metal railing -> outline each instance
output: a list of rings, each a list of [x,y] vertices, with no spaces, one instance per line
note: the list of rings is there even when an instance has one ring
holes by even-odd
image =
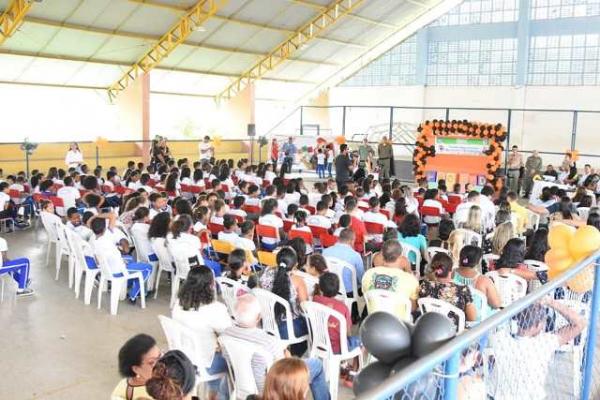
[[[586,303],[586,326],[579,339],[586,342],[577,345],[584,346],[583,358],[580,365],[575,365],[573,371],[581,371],[581,387],[575,377],[566,381],[575,384],[575,393],[580,392],[579,397],[573,394],[563,398],[579,398],[583,400],[598,399],[600,395],[600,367],[596,352],[598,344],[598,315],[600,311],[600,250],[576,265],[555,279],[485,320],[475,327],[464,332],[426,356],[419,359],[402,371],[392,376],[376,387],[358,396],[355,400],[391,399],[402,390],[428,374],[435,373],[442,381],[437,395],[433,397],[417,397],[430,400],[436,399],[453,400],[458,399],[459,375],[463,353],[468,348],[490,338],[494,334],[510,325],[514,318],[547,296],[552,296],[557,290],[563,290],[569,281],[592,265],[594,270],[592,291],[578,300]],[[512,376],[503,376],[506,385],[517,384],[510,380]],[[555,371],[552,378],[558,379],[562,371]],[[413,398],[404,394],[399,397],[403,400],[409,400]],[[435,372],[441,365],[445,366],[443,373]],[[523,393],[521,397],[513,397],[525,399],[530,397]],[[487,391],[489,382],[484,378]],[[547,398],[561,398],[552,395]],[[543,347],[537,351],[543,352]],[[519,377],[512,377],[516,381]]]

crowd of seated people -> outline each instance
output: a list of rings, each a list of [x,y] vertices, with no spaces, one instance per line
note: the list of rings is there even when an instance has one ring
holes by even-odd
[[[95,268],[102,258],[116,274],[124,270],[142,273],[144,291],[137,280],[130,280],[128,296],[132,302],[154,290],[161,277],[157,273],[157,249],[165,249],[175,263],[183,258],[189,271],[176,271],[183,279],[172,310],[173,319],[193,329],[205,346],[204,365],[197,365],[212,374],[226,372],[230,356],[216,342],[221,335],[229,335],[263,346],[274,360],[252,363],[262,398],[270,398],[266,366],[287,356],[301,357],[307,354],[307,341],[281,347],[286,338],[306,336],[310,330],[301,304],[313,300],[343,314],[349,338],[340,338],[340,328],[331,323],[329,332],[334,353],[340,351],[340,340],[348,340],[348,350],[361,346],[353,334],[367,311],[347,299],[361,298],[371,290],[385,290],[407,301],[410,309],[398,308],[396,317],[412,321],[419,313],[419,300],[426,297],[443,301],[459,309],[468,321],[477,321],[506,305],[499,287],[486,273],[491,270],[500,277],[515,276],[528,282],[548,280],[544,272],[529,270],[526,260],[543,260],[547,247],[547,226],[555,223],[600,225],[600,212],[594,208],[595,198],[582,188],[573,197],[558,188],[545,188],[541,197],[526,204],[515,193],[486,186],[479,191],[460,187],[448,193],[442,181],[436,189],[403,185],[399,180],[380,179],[370,174],[337,187],[333,179],[318,181],[309,189],[302,178],[276,174],[271,164],[250,165],[247,160],[205,160],[201,162],[169,159],[168,163],[147,165],[130,162],[124,171],[98,166],[91,172],[85,165],[67,170],[53,168],[46,174],[34,171],[28,181],[20,174],[11,181],[19,200],[31,202],[34,213],[39,213],[45,227],[62,224],[82,242],[89,268]],[[151,364],[159,365],[154,342],[143,336],[129,353],[129,365],[121,368],[124,379],[115,390],[121,398],[165,398],[152,382],[170,371],[150,371]],[[289,305],[290,315],[276,307],[274,314],[279,327],[279,338],[267,335],[260,328],[261,311],[251,289],[257,287],[267,290]],[[299,373],[306,369],[308,384],[315,399],[329,399],[322,364],[317,359],[304,359]],[[234,313],[222,303],[216,277],[224,276],[249,288],[239,292]],[[1,272],[12,273],[21,291],[28,291],[29,269],[27,262],[18,262],[18,271],[5,257]],[[226,382],[215,381],[208,386],[215,399],[227,396]],[[541,224],[532,224],[533,214],[541,216]],[[352,385],[350,373],[346,367],[347,385]],[[10,196],[9,204],[18,199]]]

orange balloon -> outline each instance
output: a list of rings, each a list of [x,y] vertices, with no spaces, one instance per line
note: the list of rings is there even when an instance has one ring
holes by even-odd
[[[552,227],[549,232],[548,237],[548,242],[551,249],[563,248],[567,249],[569,247],[569,243],[570,239],[574,236],[575,232],[574,228],[564,224],[557,224]]]
[[[577,293],[584,293],[592,290],[594,279],[594,269],[593,265],[590,265],[581,272],[573,278],[566,283],[569,289]]]
[[[548,276],[549,280],[553,280],[559,276],[563,271],[561,271],[551,268],[549,268],[548,272]]]
[[[581,226],[571,238],[568,246],[572,256],[577,259],[583,258],[589,255],[596,250],[600,249],[600,231],[592,226],[587,225],[585,226]]]
[[[552,248],[545,254],[545,262],[551,270],[558,272],[564,271],[571,267],[575,262],[575,261],[571,256],[567,248]]]
[[[346,138],[343,136],[337,136],[335,139],[336,143],[340,145],[345,144],[346,142]]]

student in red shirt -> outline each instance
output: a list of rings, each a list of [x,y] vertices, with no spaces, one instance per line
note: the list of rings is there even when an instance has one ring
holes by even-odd
[[[346,329],[348,345],[348,350],[351,351],[360,345],[360,340],[358,336],[351,336],[352,321],[350,313],[345,303],[335,298],[339,291],[340,282],[336,274],[330,272],[326,272],[320,276],[318,286],[315,291],[313,301],[324,305],[333,309],[343,315],[346,321]],[[332,347],[334,353],[339,354],[341,350],[340,339],[340,325],[337,319],[330,318],[329,324],[329,334]]]

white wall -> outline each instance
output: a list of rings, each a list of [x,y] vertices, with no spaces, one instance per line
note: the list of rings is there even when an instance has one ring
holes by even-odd
[[[43,142],[69,141],[74,139],[79,141],[92,140],[100,135],[109,139],[130,139],[121,137],[118,130],[118,119],[116,107],[109,104],[106,91],[99,91],[83,89],[68,89],[51,87],[18,85],[0,84],[0,112],[2,116],[2,123],[0,127],[0,141],[7,142],[18,142],[27,137],[32,141]]]
[[[410,86],[408,87],[375,87],[363,88],[337,87],[330,90],[330,105],[359,105],[449,107],[519,108],[535,108],[579,110],[600,110],[600,87],[538,87],[534,86],[520,87],[437,87]],[[572,113],[524,112],[514,111],[511,120],[511,145],[515,144],[526,150],[562,152],[570,148],[572,127]],[[579,113],[578,120],[576,149],[583,153],[600,155],[600,132],[597,131],[600,126],[600,114]],[[481,111],[457,110],[450,113],[450,119],[466,119],[484,122],[507,124],[507,111]],[[395,111],[395,120],[401,119],[410,122],[436,118],[444,118],[446,113],[442,110],[411,111]],[[560,160],[561,156],[544,156],[545,161],[555,163]],[[600,159],[591,159],[583,157],[581,162],[590,162],[600,167]],[[377,124],[379,120],[374,119],[372,123]],[[349,120],[355,117],[349,116]]]

